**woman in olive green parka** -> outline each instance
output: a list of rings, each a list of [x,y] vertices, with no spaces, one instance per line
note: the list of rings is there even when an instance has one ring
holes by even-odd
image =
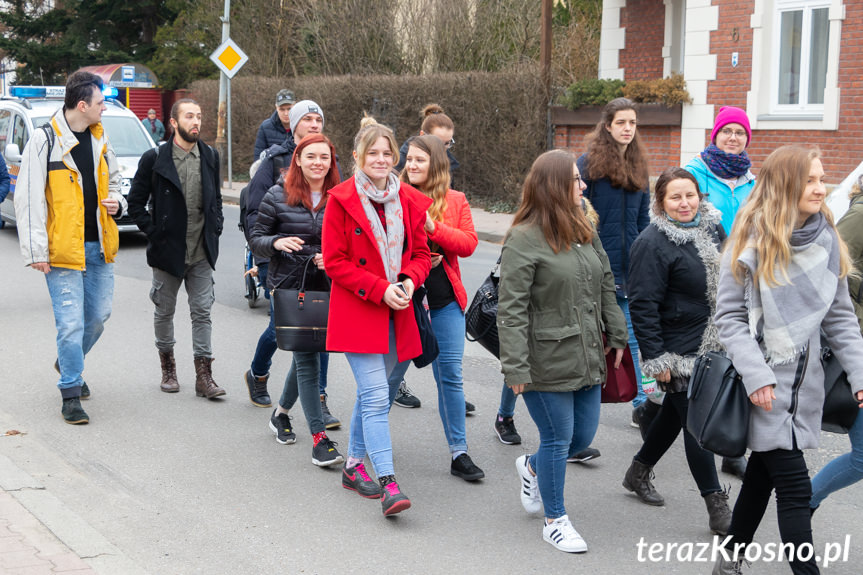
[[[542,537],[558,549],[567,552],[584,552],[588,547],[568,519],[563,500],[566,458],[572,442],[588,446],[597,429],[600,408],[601,386],[606,377],[605,354],[615,348],[615,367],[619,366],[628,337],[624,316],[616,302],[614,280],[606,253],[582,208],[581,195],[584,188],[573,155],[559,149],[542,154],[534,163],[524,185],[522,202],[503,245],[499,291],[498,324],[502,368],[507,386],[522,396],[541,437],[537,454],[520,456],[516,463],[522,482],[521,502],[528,512],[539,512],[544,505],[546,521]],[[608,348],[603,344],[604,331]]]

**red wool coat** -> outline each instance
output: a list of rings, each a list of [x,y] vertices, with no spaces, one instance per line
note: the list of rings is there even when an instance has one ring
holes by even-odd
[[[446,197],[447,203],[443,222],[435,222],[435,231],[428,236],[430,240],[438,244],[444,252],[444,258],[442,264],[449,280],[453,287],[456,300],[463,311],[467,307],[467,295],[461,279],[458,257],[467,257],[473,254],[478,244],[478,238],[475,230],[469,205],[464,194],[454,190],[448,190]]]
[[[383,354],[388,352],[390,311],[394,320],[398,360],[403,361],[419,356],[422,350],[412,304],[404,310],[394,311],[383,302],[383,295],[389,284],[370,225],[357,194],[354,177],[329,190],[329,198],[324,216],[322,245],[325,269],[332,282],[326,349],[337,352],[370,353]],[[431,262],[427,239],[423,226],[431,200],[409,185],[402,183],[399,193],[404,218],[405,244],[400,277],[408,277],[419,287],[428,276]]]

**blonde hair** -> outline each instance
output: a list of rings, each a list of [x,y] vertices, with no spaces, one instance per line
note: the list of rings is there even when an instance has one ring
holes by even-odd
[[[733,248],[731,254],[731,271],[741,284],[747,270],[738,258],[747,247],[753,246],[757,254],[758,267],[755,271],[754,282],[764,281],[769,286],[775,286],[780,283],[775,276],[775,268],[779,267],[786,283],[791,281],[786,272],[791,255],[790,239],[799,216],[798,205],[806,186],[812,162],[821,157],[820,150],[796,145],[779,147],[767,157],[758,175],[755,186],[747,202],[735,218],[731,234]],[[840,278],[844,278],[852,268],[847,246],[837,234],[840,252]],[[823,201],[820,210],[835,231],[835,226],[832,213]]]
[[[357,159],[354,172],[360,171],[365,162],[365,157],[369,149],[379,138],[383,137],[387,139],[390,149],[393,154],[393,159],[394,165],[399,163],[399,152],[397,143],[395,139],[393,131],[388,127],[380,124],[371,116],[366,115],[361,119],[360,129],[355,137],[353,146]]]
[[[446,195],[450,185],[449,161],[443,143],[435,136],[425,135],[412,137],[407,141],[408,149],[412,146],[429,155],[429,165],[428,176],[425,182],[419,186],[415,186],[433,201],[432,206],[427,210],[434,222],[442,222],[447,206]],[[401,172],[401,181],[411,184],[406,169]]]

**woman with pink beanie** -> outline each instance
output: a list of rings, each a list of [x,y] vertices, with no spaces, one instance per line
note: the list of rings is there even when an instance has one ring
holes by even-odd
[[[750,170],[751,162],[745,150],[749,144],[752,136],[749,121],[745,111],[739,108],[728,106],[720,108],[711,133],[710,144],[684,167],[697,178],[699,188],[704,194],[706,199],[716,207],[722,214],[721,222],[726,234],[730,234],[735,215],[745,202],[753,188],[755,183],[755,177]]]
[[[730,235],[733,222],[738,211],[745,203],[755,184],[755,177],[750,170],[751,162],[745,150],[751,141],[751,128],[745,111],[736,107],[727,106],[720,109],[711,132],[711,143],[697,156],[686,165],[685,169],[694,175],[705,198],[721,212],[721,223],[726,235]],[[747,464],[745,456],[735,458],[723,457],[721,471],[743,478]]]

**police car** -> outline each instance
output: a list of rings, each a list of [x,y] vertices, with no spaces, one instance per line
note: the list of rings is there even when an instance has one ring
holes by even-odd
[[[14,192],[24,147],[33,132],[47,122],[63,104],[65,86],[56,87],[14,86],[9,89],[10,95],[0,98],[0,150],[6,162],[11,179],[10,192],[0,207],[0,217],[7,223],[15,224]],[[116,100],[117,88],[106,86],[104,90],[106,109],[102,116],[102,123],[120,166],[122,193],[127,196],[141,155],[156,145],[135,114]],[[138,228],[127,214],[117,221],[120,232],[137,232]]]

